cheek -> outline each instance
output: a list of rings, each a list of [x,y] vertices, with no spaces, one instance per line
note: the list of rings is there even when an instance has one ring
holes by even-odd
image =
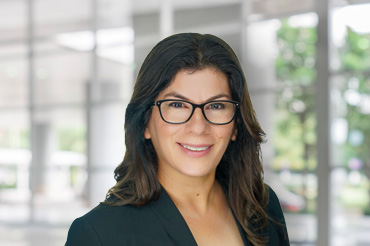
[[[223,145],[227,146],[229,144],[230,140],[233,140],[233,131],[234,133],[232,126],[231,128],[223,129],[222,130],[217,132],[216,134],[218,141],[219,141],[224,144]]]
[[[164,143],[170,141],[173,135],[174,136],[175,135],[177,127],[176,125],[172,125],[165,122],[159,117],[161,116],[153,116],[150,121],[150,125],[149,123],[146,131],[147,131],[151,138],[153,143],[154,144],[158,146],[162,143]]]
[[[225,138],[223,139],[230,141],[228,140],[233,140],[236,135],[235,132],[236,134],[236,129],[235,129],[233,124],[229,124],[231,125],[227,125],[228,127],[224,129],[223,128],[223,132],[219,134],[219,137],[220,139]]]

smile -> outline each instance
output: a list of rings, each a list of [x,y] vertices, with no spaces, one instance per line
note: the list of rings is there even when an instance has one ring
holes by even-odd
[[[198,147],[194,147],[186,145],[180,143],[181,146],[189,150],[194,151],[198,151],[196,152],[203,151],[204,151],[210,148],[210,146]]]

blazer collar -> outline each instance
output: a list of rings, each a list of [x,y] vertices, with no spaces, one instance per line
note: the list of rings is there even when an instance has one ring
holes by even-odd
[[[240,235],[245,246],[250,246],[250,244],[246,237],[244,233],[244,231],[242,227],[236,217],[233,210],[231,208],[231,211],[233,215],[235,221],[237,225]],[[228,187],[226,186],[226,182],[222,179],[220,177],[219,181],[228,200],[229,202],[229,198]]]
[[[158,218],[166,229],[170,238],[173,242],[173,245],[184,246],[198,246],[189,228],[181,214],[165,190],[162,188],[160,196],[158,200],[150,202],[149,205],[152,210],[154,214],[156,214]]]
[[[168,194],[162,186],[160,197],[157,201],[152,201],[149,205],[153,212],[158,218],[166,229],[174,245],[183,246],[198,246],[185,220]],[[241,226],[233,213],[236,222],[241,236],[245,246],[249,246],[250,244],[245,235]],[[228,193],[224,186],[223,186],[225,194],[228,198]]]

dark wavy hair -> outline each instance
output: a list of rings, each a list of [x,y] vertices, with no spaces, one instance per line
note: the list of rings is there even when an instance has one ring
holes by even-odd
[[[216,170],[216,177],[227,187],[230,206],[243,229],[249,241],[254,245],[264,245],[265,239],[263,232],[269,222],[264,208],[268,202],[268,191],[263,182],[263,168],[261,163],[260,144],[264,138],[264,134],[256,118],[247,87],[246,80],[237,56],[229,45],[221,39],[215,36],[207,34],[203,35],[195,33],[183,33],[171,36],[159,42],[151,51],[146,58],[139,72],[131,99],[126,109],[125,122],[125,137],[126,151],[123,161],[115,170],[116,185],[108,191],[105,204],[118,205],[130,204],[136,206],[142,206],[159,197],[161,189],[157,176],[158,165],[157,156],[151,141],[144,138],[144,130],[148,122],[152,110],[151,106],[160,92],[170,85],[177,73],[183,69],[200,70],[206,68],[213,68],[224,73],[227,77],[233,100],[241,103],[235,119],[235,125],[237,129],[237,140],[230,142]]]

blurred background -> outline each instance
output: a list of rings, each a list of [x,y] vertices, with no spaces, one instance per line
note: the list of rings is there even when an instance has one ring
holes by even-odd
[[[125,107],[129,100],[138,70],[147,54],[158,41],[171,34],[181,32],[211,33],[222,38],[234,48],[242,63],[257,116],[267,135],[267,141],[263,146],[263,161],[265,168],[265,181],[278,193],[286,218],[291,245],[346,246],[370,245],[370,207],[369,202],[370,152],[370,5],[368,0],[186,0],[0,0],[0,246],[45,246],[64,245],[68,229],[73,220],[87,212],[105,198],[105,193],[114,184],[113,171],[122,159],[125,150],[123,129]]]

